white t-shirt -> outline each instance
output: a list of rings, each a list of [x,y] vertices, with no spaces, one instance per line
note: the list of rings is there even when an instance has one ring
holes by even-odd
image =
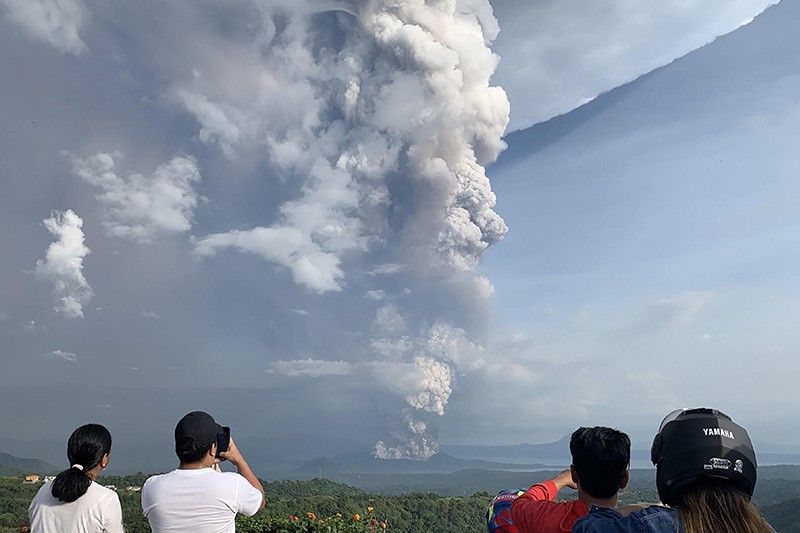
[[[122,513],[118,495],[113,490],[106,488],[93,481],[86,493],[73,502],[65,503],[52,496],[51,490],[52,482],[47,482],[40,488],[29,507],[30,533],[123,533]]]
[[[145,483],[142,489],[142,509],[149,522],[153,533],[169,532],[174,533],[235,533],[235,517],[238,512],[251,517],[259,510],[262,502],[262,494],[243,477],[237,473],[227,472],[218,472],[210,468],[178,470],[151,477]]]

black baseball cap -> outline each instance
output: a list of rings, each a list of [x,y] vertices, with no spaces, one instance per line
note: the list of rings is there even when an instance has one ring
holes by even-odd
[[[175,428],[175,438],[176,452],[179,456],[197,451],[201,449],[207,449],[210,445],[216,441],[217,433],[221,431],[222,427],[218,424],[210,414],[202,411],[195,411],[187,414],[179,421]]]

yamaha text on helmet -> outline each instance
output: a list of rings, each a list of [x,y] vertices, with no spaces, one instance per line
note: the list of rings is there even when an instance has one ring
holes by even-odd
[[[751,498],[755,487],[757,462],[752,444],[746,431],[723,413],[714,409],[699,408],[695,409],[682,409],[669,414],[662,423],[651,450],[651,460],[657,468],[656,484],[661,502],[673,506],[685,487],[698,479],[707,477],[727,480]]]

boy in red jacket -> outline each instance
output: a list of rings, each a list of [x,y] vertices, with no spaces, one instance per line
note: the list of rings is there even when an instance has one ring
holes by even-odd
[[[550,480],[535,484],[511,504],[511,515],[514,525],[520,533],[551,533],[570,532],[575,522],[587,514],[591,506],[606,507],[616,507],[619,490],[625,487],[629,481],[630,439],[626,434],[614,429],[603,427],[586,428],[582,426],[572,434],[570,445],[572,460],[571,467]],[[577,499],[555,502],[558,493],[564,486],[578,490]]]

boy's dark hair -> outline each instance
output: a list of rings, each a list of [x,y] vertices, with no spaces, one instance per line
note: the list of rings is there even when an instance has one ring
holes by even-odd
[[[609,498],[617,493],[629,466],[631,441],[627,434],[615,429],[604,427],[581,427],[573,433],[570,442],[570,449],[572,456],[572,462],[578,477],[581,488],[594,498]]]

